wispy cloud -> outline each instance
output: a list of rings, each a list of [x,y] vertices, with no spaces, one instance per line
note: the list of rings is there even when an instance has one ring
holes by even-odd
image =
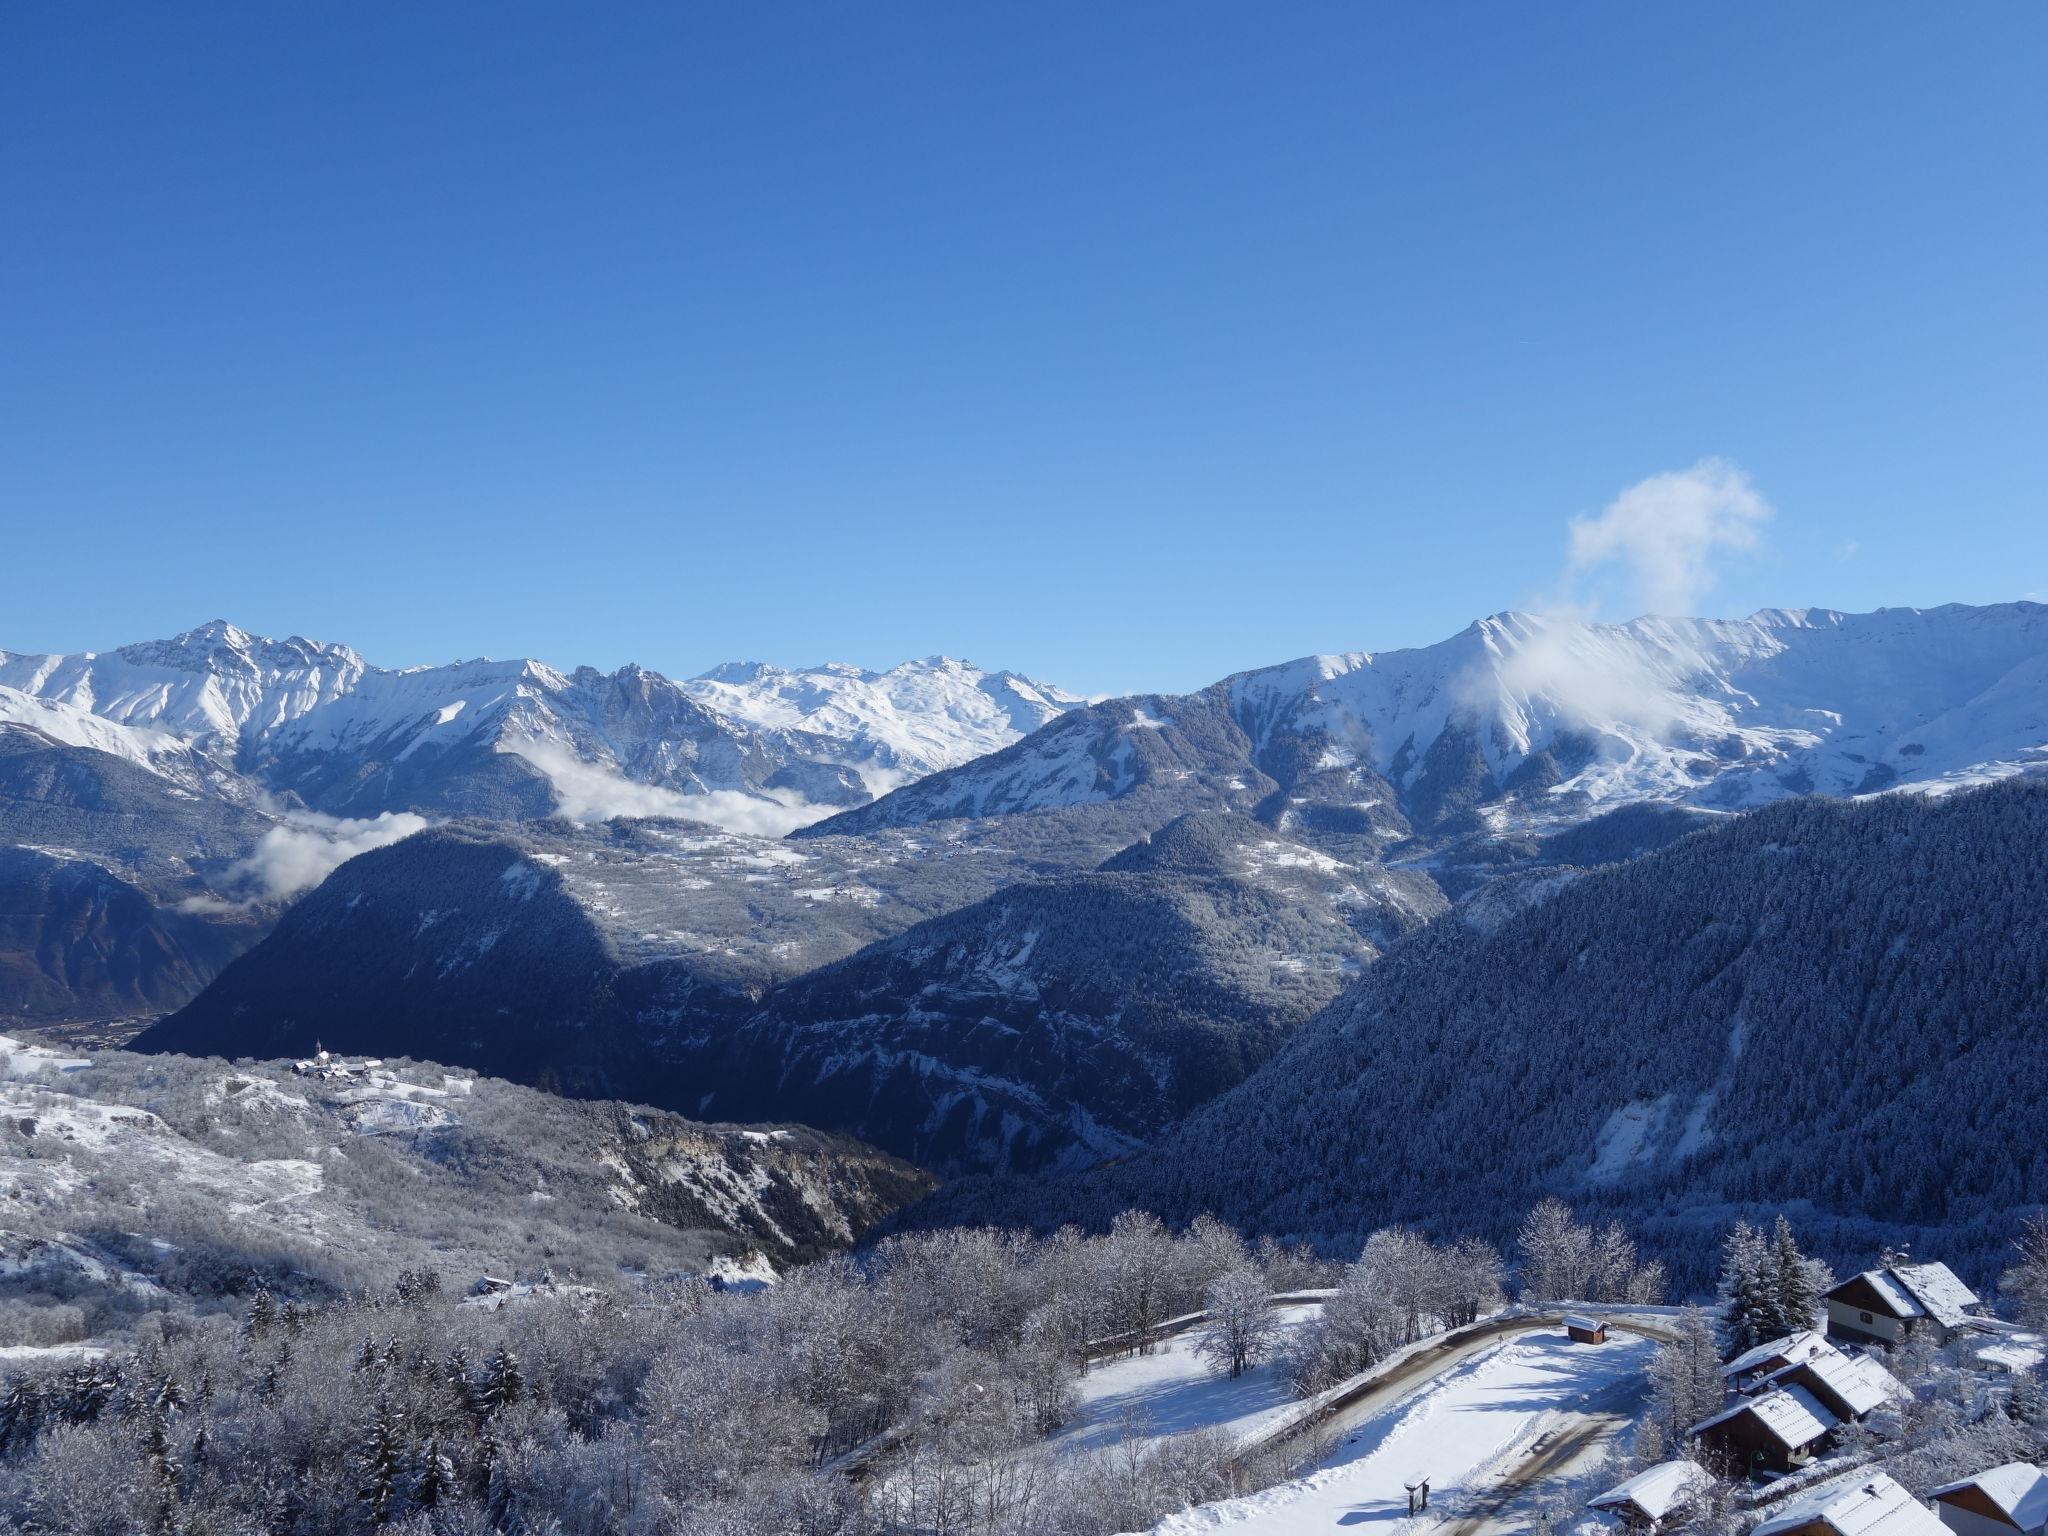
[[[1565,582],[1567,592],[1584,593],[1589,586],[1618,571],[1636,611],[1672,615],[1696,614],[1700,599],[1716,585],[1718,561],[1725,555],[1753,549],[1774,511],[1742,468],[1724,459],[1706,458],[1687,469],[1654,474],[1626,488],[1600,514],[1572,519]]]
[[[1725,557],[1754,548],[1773,511],[1744,470],[1726,460],[1705,458],[1689,468],[1658,473],[1625,488],[1601,512],[1571,519],[1564,564],[1552,587],[1534,603],[1546,618],[1510,655],[1475,669],[1460,682],[1465,703],[1483,713],[1505,701],[1542,702],[1579,727],[1622,725],[1659,735],[1673,722],[1679,707],[1666,667],[1687,665],[1683,639],[1677,633],[1661,637],[1654,668],[1642,647],[1594,623],[1601,617],[1626,618],[1641,614],[1696,615]]]

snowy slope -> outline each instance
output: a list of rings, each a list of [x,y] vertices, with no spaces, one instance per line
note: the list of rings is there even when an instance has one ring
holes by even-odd
[[[1740,621],[1646,618],[1610,627],[1516,612],[1496,615],[1426,649],[1319,656],[1237,675],[1192,696],[1111,701],[1067,716],[1003,753],[933,777],[832,822],[831,831],[1083,805],[1143,794],[1177,796],[1184,809],[1249,806],[1282,827],[1293,820],[1391,836],[1407,832],[1538,829],[1645,801],[1734,810],[1805,792],[1849,795],[1902,786],[1941,788],[2048,769],[2048,606],[2017,603],[1848,615],[1822,610],[1767,610]]]
[[[870,789],[876,793],[1003,748],[1082,702],[1065,691],[1010,672],[987,673],[969,663],[940,655],[877,673],[839,664],[792,670],[759,663],[728,664],[679,684],[693,698],[724,715],[771,733],[803,733],[866,746],[858,765]]]
[[[533,660],[473,661],[396,670],[372,667],[350,648],[294,638],[276,642],[217,621],[167,640],[78,655],[0,654],[0,720],[26,723],[62,742],[96,747],[184,781],[240,773],[267,790],[293,793],[313,808],[353,817],[408,810],[513,817],[684,814],[749,831],[776,832],[1007,744],[1076,702],[1050,686],[939,657],[877,673],[833,665],[796,672],[754,664],[726,667],[682,684],[640,667],[563,673]]]
[[[1568,1430],[1593,1413],[1627,1414],[1641,1398],[1652,1345],[1644,1339],[1621,1339],[1602,1347],[1572,1346],[1558,1334],[1507,1344],[1468,1363],[1356,1429],[1313,1473],[1254,1495],[1186,1510],[1156,1526],[1157,1536],[1190,1536],[1194,1532],[1227,1531],[1233,1536],[1301,1536],[1323,1531],[1428,1529],[1475,1508],[1475,1495],[1495,1491],[1507,1467],[1545,1431]],[[1407,1484],[1430,1477],[1430,1513],[1412,1521],[1407,1517]]]

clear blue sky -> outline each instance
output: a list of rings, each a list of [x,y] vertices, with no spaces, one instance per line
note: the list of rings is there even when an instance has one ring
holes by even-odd
[[[940,650],[1096,691],[1181,688],[1306,651],[1420,644],[1555,590],[1569,522],[1645,476],[1718,454],[1741,464],[1778,515],[1702,600],[1711,611],[2048,597],[2048,6],[1825,5],[447,5],[72,5],[23,1],[0,10],[0,647],[85,649],[166,633],[209,618],[345,641],[389,665],[484,653],[690,672],[727,658],[888,662]]]

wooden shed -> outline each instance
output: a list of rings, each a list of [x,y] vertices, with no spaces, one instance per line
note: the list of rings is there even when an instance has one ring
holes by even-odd
[[[1569,1315],[1564,1320],[1567,1335],[1572,1342],[1582,1344],[1603,1344],[1608,1342],[1608,1329],[1604,1321],[1579,1315]]]

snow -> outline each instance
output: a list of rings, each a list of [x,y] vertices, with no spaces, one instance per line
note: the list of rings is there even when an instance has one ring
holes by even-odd
[[[1890,1273],[1936,1321],[1947,1327],[1956,1327],[1966,1320],[1968,1308],[1979,1304],[1979,1299],[1944,1263],[1931,1262],[1893,1267]]]
[[[1924,1315],[1925,1310],[1916,1298],[1887,1271],[1877,1270],[1864,1272],[1859,1278],[1870,1284],[1900,1318],[1914,1318]]]
[[[88,1067],[92,1063],[86,1058],[68,1057],[44,1047],[28,1043],[13,1037],[0,1035],[0,1077],[18,1079],[38,1077],[47,1072],[68,1073]]]
[[[1807,1359],[1822,1351],[1834,1350],[1818,1330],[1802,1330],[1756,1346],[1727,1362],[1722,1368],[1722,1375],[1731,1379],[1741,1377],[1772,1361],[1793,1362]]]
[[[1930,1497],[1936,1498],[1972,1487],[1978,1489],[2022,1531],[2036,1530],[2048,1523],[2048,1473],[2030,1463],[2014,1462],[1989,1469],[1969,1478],[1931,1489]]]
[[[103,1358],[109,1353],[108,1349],[79,1343],[40,1346],[19,1344],[0,1346],[0,1366],[36,1366]]]
[[[1797,1497],[1752,1529],[1751,1536],[1771,1536],[1818,1524],[1842,1536],[1947,1536],[1947,1527],[1888,1474],[1864,1472]]]
[[[1049,685],[938,656],[877,673],[836,664],[798,671],[741,663],[680,683],[631,665],[609,675],[583,668],[567,674],[532,659],[474,660],[400,669],[374,668],[348,648],[300,639],[270,640],[217,620],[168,640],[71,655],[0,653],[0,724],[23,724],[61,742],[111,752],[191,787],[251,756],[278,763],[330,754],[397,762],[471,743],[526,756],[550,779],[570,816],[687,816],[776,836],[840,807],[766,791],[755,776],[782,764],[851,770],[871,795],[1004,747],[1081,701]]]
[[[1197,1352],[1199,1326],[1160,1343],[1151,1355],[1125,1356],[1091,1368],[1079,1383],[1079,1405],[1074,1418],[1053,1437],[1051,1444],[1062,1453],[1100,1449],[1131,1439],[1147,1441],[1198,1428],[1222,1428],[1240,1440],[1254,1435],[1299,1406],[1278,1360],[1258,1365],[1234,1380],[1212,1368]],[[1276,1309],[1283,1336],[1320,1312],[1320,1303]]]
[[[1156,1536],[1225,1530],[1236,1536],[1298,1536],[1376,1526],[1388,1529],[1409,1527],[1407,1486],[1427,1475],[1431,1483],[1431,1509],[1418,1528],[1452,1514],[1538,1435],[1583,1411],[1594,1401],[1634,1390],[1654,1349],[1648,1340],[1630,1337],[1598,1350],[1572,1345],[1556,1334],[1526,1336],[1476,1356],[1357,1427],[1320,1467],[1305,1477],[1244,1498],[1203,1506],[1170,1517],[1155,1528]]]
[[[1905,1395],[1904,1386],[1875,1360],[1863,1357],[1851,1358],[1829,1346],[1813,1352],[1805,1359],[1789,1365],[1765,1380],[1772,1384],[1787,1384],[1808,1372],[1820,1381],[1832,1398],[1846,1407],[1850,1415],[1860,1418],[1890,1400]]]

